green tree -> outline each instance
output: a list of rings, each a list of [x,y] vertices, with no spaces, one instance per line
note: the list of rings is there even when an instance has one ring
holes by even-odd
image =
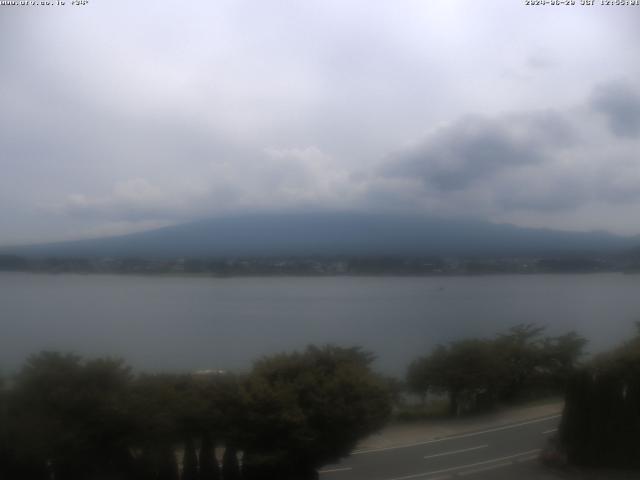
[[[496,339],[496,348],[501,356],[504,367],[504,376],[502,390],[502,398],[508,401],[516,399],[525,389],[530,391],[540,388],[560,392],[564,391],[568,377],[574,370],[583,354],[587,341],[583,337],[572,331],[558,336],[543,336],[545,328],[529,324],[512,327],[507,334],[501,335]]]
[[[264,358],[257,362],[243,389],[245,414],[244,435],[241,446],[245,453],[244,464],[251,478],[307,479],[316,477],[318,467],[347,455],[355,446],[359,439],[381,427],[388,418],[390,411],[389,394],[382,380],[371,371],[372,356],[356,348],[343,348],[328,346],[323,348],[309,347],[303,353],[282,354]]]
[[[42,456],[34,456],[31,450],[33,445],[29,442],[28,436],[24,435],[16,414],[15,403],[13,399],[13,393],[7,389],[4,379],[0,376],[0,478],[9,479],[18,478],[22,480],[48,480],[50,475],[46,467],[46,459]]]
[[[234,445],[229,443],[225,447],[223,456],[222,475],[224,480],[239,480],[241,476],[240,473],[240,469],[238,459],[238,453],[237,449]]]
[[[432,384],[433,380],[430,368],[429,357],[421,357],[411,362],[407,370],[406,379],[406,384],[410,392],[420,396],[423,405],[426,404],[428,392]]]
[[[157,480],[179,480],[179,472],[174,449],[169,445],[165,444],[160,447],[158,451],[158,459]]]
[[[467,339],[438,346],[429,355],[419,358],[410,364],[406,378],[409,390],[424,397],[430,391],[445,393],[449,396],[451,413],[456,414],[462,411],[475,410],[489,407],[497,400],[511,402],[525,394],[543,394],[563,391],[569,376],[577,367],[587,341],[573,331],[556,337],[543,336],[544,328],[531,324],[523,324],[511,328],[508,332],[490,340],[480,339]]]
[[[501,396],[503,400],[514,400],[520,394],[527,383],[534,375],[543,361],[542,345],[543,341],[542,334],[546,328],[530,324],[521,324],[510,328],[508,332],[497,337],[494,347],[499,355],[503,369],[501,383]]]
[[[176,475],[175,454],[176,447],[182,444],[185,438],[190,438],[192,422],[196,411],[187,413],[190,405],[197,410],[198,403],[193,401],[193,390],[190,386],[190,381],[187,375],[157,374],[153,375],[142,375],[136,378],[132,385],[129,400],[128,410],[134,425],[131,447],[140,453],[138,457],[138,468],[148,475],[172,478]]]
[[[491,341],[470,339],[451,342],[447,347],[439,346],[429,358],[430,368],[434,390],[448,393],[450,404],[450,414],[457,415],[464,411],[470,411],[490,407],[495,400],[499,387],[502,374],[501,364]]]
[[[114,474],[127,475],[132,467],[128,445],[130,426],[125,407],[127,391],[131,378],[129,368],[118,360],[104,359],[82,362],[78,356],[44,352],[29,359],[17,376],[12,392],[9,410],[16,426],[12,436],[20,456],[30,459],[34,469],[41,470],[48,464],[56,479],[62,480],[91,478],[99,474]]]
[[[239,376],[227,373],[212,373],[192,376],[193,384],[196,390],[196,394],[199,398],[198,414],[194,420],[196,424],[192,430],[203,438],[207,436],[236,443],[239,432],[239,425],[244,414],[241,399],[241,385],[243,378]]]
[[[571,332],[555,337],[546,337],[542,343],[541,360],[542,371],[549,386],[561,391],[565,389],[567,380],[579,365],[580,361],[584,354],[584,349],[587,344],[587,340],[572,330]]]
[[[584,465],[633,468],[640,468],[640,444],[637,440],[640,436],[640,327],[638,335],[614,350],[598,356],[590,363],[576,370],[571,374],[565,399],[565,406],[560,428],[560,444],[570,462]]]
[[[220,480],[220,469],[215,454],[215,445],[210,434],[204,433],[202,439],[199,458],[199,470],[200,480]]]
[[[192,438],[188,437],[184,444],[183,467],[181,480],[198,480],[198,461],[194,442]]]
[[[13,445],[10,444],[10,434],[8,404],[8,398],[9,394],[5,387],[5,383],[3,377],[0,377],[0,478],[10,478],[13,469],[12,466],[15,460],[14,458]]]

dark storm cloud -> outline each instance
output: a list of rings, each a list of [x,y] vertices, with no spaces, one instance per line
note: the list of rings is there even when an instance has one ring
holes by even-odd
[[[385,169],[385,174],[390,176],[417,177],[423,180],[425,184],[444,191],[464,189],[477,180],[489,177],[502,169],[540,163],[544,161],[546,155],[552,148],[562,148],[571,144],[575,139],[575,135],[570,124],[555,112],[536,112],[534,113],[506,116],[501,118],[465,117],[446,127],[440,129],[419,145],[393,159],[393,163]]]
[[[594,91],[591,101],[592,108],[606,116],[611,130],[616,135],[620,137],[629,137],[636,138],[640,136],[640,93],[638,93],[638,89],[624,83],[611,83],[598,86]]]

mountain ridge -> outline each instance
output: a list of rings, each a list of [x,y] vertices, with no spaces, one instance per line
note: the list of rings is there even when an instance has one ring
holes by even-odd
[[[207,257],[330,256],[375,256],[386,255],[403,256],[490,255],[494,256],[575,254],[580,253],[609,253],[632,248],[640,244],[640,237],[625,237],[602,231],[586,232],[574,232],[548,229],[519,227],[510,224],[423,216],[340,212],[318,212],[310,213],[250,214],[207,219],[120,236],[0,248],[0,253],[36,256],[117,257]]]

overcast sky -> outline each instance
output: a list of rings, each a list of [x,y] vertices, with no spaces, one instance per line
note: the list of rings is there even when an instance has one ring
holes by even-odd
[[[91,0],[87,6],[0,6],[0,245],[122,233],[206,217],[259,211],[330,210],[391,211],[472,217],[524,225],[580,230],[604,229],[625,234],[640,234],[640,6],[524,6],[524,1],[384,0],[214,0],[169,1]]]

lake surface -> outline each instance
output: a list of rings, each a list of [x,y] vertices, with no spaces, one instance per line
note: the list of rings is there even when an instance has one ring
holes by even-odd
[[[323,343],[363,346],[377,355],[376,367],[384,373],[401,375],[410,360],[426,352],[437,343],[472,335],[492,335],[518,323],[534,322],[548,326],[549,333],[562,333],[572,328],[588,338],[591,353],[610,347],[634,334],[634,321],[640,320],[640,275],[606,274],[572,275],[516,275],[451,277],[210,278],[2,273],[0,277],[0,371],[11,372],[30,354],[45,349],[63,350],[91,356],[104,355],[120,356],[137,369],[183,371],[208,368],[241,370],[249,368],[252,361],[261,355]]]

